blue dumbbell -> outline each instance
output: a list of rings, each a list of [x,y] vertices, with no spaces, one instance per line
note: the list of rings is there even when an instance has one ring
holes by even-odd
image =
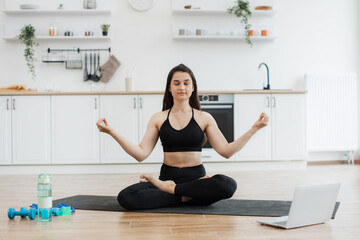
[[[39,214],[39,218],[41,215],[41,218],[45,219],[49,219],[51,216],[51,214],[52,210],[47,208],[43,208],[45,209],[40,209],[39,212],[40,216]]]
[[[15,211],[15,209],[13,208],[9,208],[8,213],[9,220],[10,219],[14,219],[15,216],[21,216],[21,218],[25,218],[27,215],[31,220],[35,219],[36,215],[36,210],[31,208],[29,211],[26,207],[22,207],[20,210],[21,211]]]
[[[46,219],[50,218],[50,214],[54,215],[55,216],[59,216],[60,214],[60,208],[51,208],[51,212],[50,213],[50,209],[41,209],[39,210],[42,217],[42,218]]]
[[[57,216],[61,215],[60,214],[60,208],[51,208],[51,211],[52,215]],[[43,209],[39,210],[42,211],[42,215],[47,216],[49,216],[49,209]]]
[[[53,208],[52,207],[51,212],[54,216],[59,216],[60,214],[60,210],[62,209],[58,208]],[[42,215],[47,216],[49,215],[48,210],[49,209],[43,209],[39,211],[42,211]],[[32,206],[31,210],[32,209],[33,209],[37,212],[35,213],[38,214],[38,210],[37,206]]]
[[[52,214],[55,216],[59,216],[60,214],[60,210],[62,209],[58,208],[52,208]]]

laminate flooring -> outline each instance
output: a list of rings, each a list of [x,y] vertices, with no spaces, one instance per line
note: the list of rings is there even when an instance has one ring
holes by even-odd
[[[291,200],[296,186],[300,184],[325,183],[338,181],[342,183],[338,199],[341,203],[335,219],[327,223],[306,227],[288,230],[284,230],[260,225],[255,221],[261,217],[235,216],[201,215],[110,212],[78,210],[71,216],[64,216],[54,217],[52,222],[43,223],[18,217],[10,221],[7,216],[8,208],[13,207],[17,209],[37,202],[37,176],[33,175],[5,176],[0,176],[0,239],[124,239],[158,239],[204,239],[208,240],[243,239],[337,239],[345,240],[360,239],[360,165],[335,164],[337,165],[319,165],[309,166],[305,169],[297,170],[221,172],[234,178],[238,184],[238,189],[232,198],[236,199]],[[53,198],[56,199],[79,194],[89,195],[117,195],[119,191],[129,185],[138,181],[139,174],[119,174],[117,175],[53,175]]]

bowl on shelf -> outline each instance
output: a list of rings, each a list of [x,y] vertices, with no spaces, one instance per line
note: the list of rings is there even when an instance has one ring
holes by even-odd
[[[273,10],[272,6],[257,6],[256,5],[255,10]]]
[[[94,32],[90,31],[85,31],[85,36],[94,36]]]
[[[35,4],[21,4],[20,7],[20,9],[28,10],[31,9],[39,9],[40,7],[39,5]]]

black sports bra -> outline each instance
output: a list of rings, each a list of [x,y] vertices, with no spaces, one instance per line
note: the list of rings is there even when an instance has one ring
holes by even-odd
[[[171,109],[170,108],[167,118],[162,125],[160,129],[159,135],[162,143],[164,152],[189,152],[187,151],[201,152],[203,143],[204,143],[205,137],[204,133],[194,118],[194,111],[192,108],[192,117],[190,121],[187,126],[180,130],[176,130],[170,125],[169,118],[170,113]]]

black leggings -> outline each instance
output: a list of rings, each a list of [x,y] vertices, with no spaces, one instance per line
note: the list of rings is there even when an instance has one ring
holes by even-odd
[[[205,169],[202,164],[194,167],[181,168],[173,167],[163,164],[161,168],[159,179],[163,181],[168,180],[173,180],[176,184],[175,191],[175,195],[162,191],[157,188],[149,182],[134,184],[122,190],[118,195],[118,201],[121,206],[129,210],[151,209],[169,206],[179,203],[181,203],[182,196],[185,196],[193,198],[186,204],[197,205],[210,205],[220,200],[230,198],[236,190],[237,186],[236,182],[232,178],[219,174],[215,175],[210,178],[198,179],[206,175]]]

